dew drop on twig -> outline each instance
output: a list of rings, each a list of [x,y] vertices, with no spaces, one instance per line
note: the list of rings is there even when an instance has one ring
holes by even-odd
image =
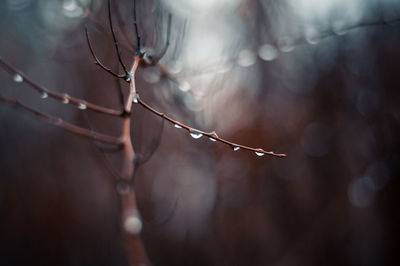
[[[40,95],[40,98],[43,99],[49,98],[48,97],[48,93],[43,91]]]
[[[13,80],[18,83],[23,82],[23,77],[21,75],[17,74],[16,73],[13,77]]]
[[[233,150],[236,151],[237,151],[241,148],[237,146],[233,146]]]
[[[198,132],[191,132],[190,134],[192,138],[197,139],[201,138],[203,135],[202,133]]]
[[[87,109],[87,105],[82,103],[79,103],[78,105],[78,109],[83,110]]]
[[[133,103],[137,104],[138,102],[139,96],[136,92],[133,96],[133,100],[132,98]]]
[[[183,127],[177,124],[174,124],[174,127],[178,129],[181,129]]]
[[[132,77],[131,73],[127,73],[124,78],[126,80],[124,81],[130,82]]]
[[[260,156],[260,157],[265,155],[265,153],[264,152],[260,150],[261,151],[257,151],[254,153],[258,156]]]
[[[217,140],[211,137],[209,139],[214,142],[218,141]]]
[[[119,194],[124,195],[128,193],[129,193],[130,189],[130,185],[131,186],[129,182],[125,180],[118,180],[116,184],[116,189]]]
[[[124,223],[124,227],[127,232],[133,234],[138,234],[141,232],[142,226],[142,222],[139,217],[135,216],[137,215],[132,215],[128,217],[127,217]]]
[[[61,102],[64,104],[68,104],[69,103],[69,99],[66,97],[64,97]]]

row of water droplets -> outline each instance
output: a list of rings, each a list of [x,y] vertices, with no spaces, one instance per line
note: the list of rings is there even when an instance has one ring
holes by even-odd
[[[195,130],[190,130],[192,129],[189,130],[191,138],[198,139],[200,138],[204,135],[200,132]],[[258,150],[254,153],[258,156],[264,156],[265,154],[262,149],[256,149]],[[232,148],[235,152],[236,151],[240,150],[240,147],[235,145],[233,145]],[[183,128],[182,126],[178,124],[174,124],[174,127],[178,129],[182,129]],[[216,143],[217,139],[213,137],[209,137],[209,140]],[[214,132],[212,135],[216,137],[218,137],[216,133]]]
[[[13,78],[14,81],[18,83],[22,83],[24,80],[22,76],[20,74],[16,73]],[[69,96],[66,94],[64,94],[64,96],[61,101],[63,104],[67,104],[70,103]],[[83,110],[87,109],[87,105],[86,104],[81,102],[82,103],[78,103],[77,108],[81,110]],[[46,91],[42,91],[39,97],[42,99],[47,99],[49,96],[47,92]]]

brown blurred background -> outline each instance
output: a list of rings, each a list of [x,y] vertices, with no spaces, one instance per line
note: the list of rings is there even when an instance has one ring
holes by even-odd
[[[288,154],[287,158],[259,157],[247,151],[234,151],[225,145],[202,138],[197,140],[138,106],[134,108],[133,143],[140,156],[145,157],[156,148],[152,157],[138,168],[135,177],[135,187],[144,224],[143,239],[150,258],[157,265],[400,265],[396,245],[399,234],[399,184],[400,82],[398,78],[400,63],[400,3],[396,1],[289,0],[181,1],[138,1],[138,20],[146,51],[155,54],[161,51],[167,37],[167,14],[172,13],[171,46],[160,64],[163,68],[151,67],[139,70],[137,83],[141,97],[159,110],[191,126],[208,131],[216,130],[219,136],[242,144]],[[0,104],[0,265],[126,265],[119,229],[118,207],[113,175],[118,169],[118,153],[101,153],[92,142],[49,125],[19,110]],[[117,82],[94,65],[85,41],[84,24],[88,25],[97,55],[111,68],[116,69],[117,63],[107,22],[105,1],[84,0],[7,0],[0,3],[0,56],[46,87],[111,107],[118,107]],[[0,70],[0,94],[23,102],[37,109],[75,123],[114,135],[119,133],[119,120],[80,110],[49,99],[43,100],[25,84],[15,83],[9,74]],[[132,23],[132,2],[127,0],[113,3],[113,16],[125,63],[132,64],[135,39]]]

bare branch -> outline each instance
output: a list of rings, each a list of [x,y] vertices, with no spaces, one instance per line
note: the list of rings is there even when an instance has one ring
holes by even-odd
[[[41,93],[41,97],[44,98],[50,97],[59,100],[65,104],[75,104],[79,109],[83,110],[88,109],[101,113],[113,116],[121,116],[123,112],[119,110],[111,109],[113,108],[108,108],[88,102],[71,96],[65,93],[59,93],[48,89],[40,85],[35,82],[22,72],[18,70],[14,67],[5,61],[0,57],[0,66],[8,72],[13,75],[17,75],[18,82],[24,82],[29,85],[38,92]]]
[[[203,136],[207,137],[212,141],[217,141],[225,144],[231,147],[235,151],[242,149],[254,152],[259,156],[268,155],[279,157],[286,157],[286,154],[278,154],[271,151],[266,151],[260,148],[254,148],[239,144],[237,144],[221,138],[217,135],[215,131],[209,132],[202,131],[188,126],[182,123],[171,118],[163,113],[156,110],[142,100],[141,98],[137,97],[137,102],[146,109],[159,116],[171,123],[177,128],[182,128],[186,130],[191,134],[193,138],[199,138]]]
[[[142,155],[137,155],[134,161],[137,167],[144,164],[145,163],[151,158],[159,146],[160,146],[162,138],[162,134],[164,126],[165,119],[161,119],[161,126],[159,131],[159,135],[154,139],[151,142],[149,146],[149,151]]]
[[[95,61],[95,64],[101,67],[101,68],[115,77],[121,79],[125,79],[126,75],[127,74],[118,74],[114,73],[111,69],[107,67],[99,60],[95,54],[89,38],[87,26],[85,24],[85,32],[88,45],[90,51]]]
[[[141,37],[138,29],[137,20],[136,2],[136,0],[133,0],[133,20],[135,31],[137,42],[137,49],[136,53],[137,55],[141,55]]]
[[[163,58],[166,53],[168,49],[170,44],[171,27],[172,17],[172,16],[169,12],[168,16],[167,33],[165,46],[164,46],[159,55],[153,57],[150,63],[151,65],[155,65]]]
[[[334,28],[320,32],[316,32],[314,36],[310,36],[315,39],[315,41],[318,41],[334,36],[342,35],[348,32],[353,30],[367,27],[380,26],[389,26],[394,25],[400,22],[400,18],[398,18],[393,20],[387,21],[378,21],[364,22],[356,24],[351,26],[335,29]],[[292,44],[296,46],[304,43],[311,42],[305,36],[301,36],[292,40]]]
[[[131,75],[130,86],[130,90],[129,94],[125,103],[124,110],[127,113],[131,113],[132,101],[136,99],[134,99],[135,95],[137,95],[135,83],[135,77],[136,71],[138,67],[140,62],[141,62],[142,58],[138,56],[135,56],[133,65],[130,71]]]
[[[111,9],[111,0],[109,0],[107,1],[108,5],[108,16],[110,28],[111,34],[112,32],[112,37],[114,42],[115,48],[117,54],[118,60],[122,67],[125,73],[125,78],[128,82],[130,78],[130,75],[126,68],[125,64],[123,62],[121,57],[121,53],[119,47],[115,34],[112,22]]]
[[[70,132],[74,134],[82,136],[97,141],[108,144],[119,145],[123,145],[123,139],[115,137],[93,131],[74,125],[70,123],[66,122],[60,118],[51,116],[48,115],[33,109],[27,106],[16,100],[13,100],[2,97],[0,97],[0,101],[10,106],[21,108],[31,114],[41,119],[50,124],[54,125]]]

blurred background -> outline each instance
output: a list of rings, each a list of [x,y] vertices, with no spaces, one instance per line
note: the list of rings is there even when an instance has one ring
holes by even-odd
[[[138,21],[145,51],[151,55],[159,54],[170,37],[170,46],[158,67],[140,68],[137,74],[137,84],[141,98],[157,109],[188,125],[207,131],[215,130],[219,136],[237,143],[287,154],[287,158],[259,157],[248,151],[234,151],[228,146],[210,141],[206,138],[192,139],[186,131],[177,129],[137,105],[133,111],[133,144],[141,158],[151,158],[139,166],[135,176],[135,187],[144,224],[143,238],[148,255],[156,265],[399,265],[396,243],[399,236],[399,184],[400,82],[398,78],[400,63],[400,2],[395,0],[297,0],[145,1],[137,0]],[[121,242],[117,197],[114,182],[120,157],[115,153],[102,153],[90,141],[63,131],[20,111],[0,103],[0,265],[127,265]],[[105,64],[118,71],[117,61],[107,21],[106,0],[6,0],[0,2],[0,56],[45,87],[89,100],[110,107],[118,108],[118,82],[93,64],[84,33],[86,23],[96,53]],[[0,96],[19,100],[34,108],[86,127],[114,135],[119,135],[120,121],[62,104],[52,99],[42,99],[24,83],[17,83],[6,71],[0,70]],[[126,64],[132,64],[136,40],[133,28],[132,1],[124,0],[112,3],[113,22]],[[172,14],[171,35],[167,36],[168,13]]]

